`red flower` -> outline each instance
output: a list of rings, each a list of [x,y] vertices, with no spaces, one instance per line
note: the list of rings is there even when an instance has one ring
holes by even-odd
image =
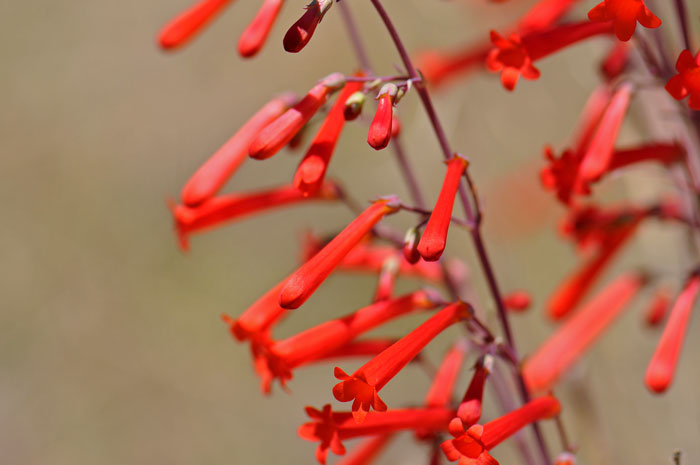
[[[234,173],[248,156],[248,149],[251,143],[264,127],[279,116],[293,104],[294,97],[290,95],[284,95],[270,101],[250,119],[219,149],[198,169],[186,183],[181,192],[182,202],[189,207],[194,207],[214,196]]]
[[[598,180],[608,170],[614,151],[614,147],[620,127],[627,111],[632,92],[632,84],[626,83],[619,87],[607,107],[582,159],[577,175],[575,189],[580,193],[588,192],[588,185]]]
[[[367,140],[370,146],[377,150],[381,150],[388,146],[390,140],[392,135],[393,107],[398,91],[396,84],[388,83],[381,88],[378,94],[377,99],[379,102],[374,118],[370,125]]]
[[[290,27],[283,40],[284,49],[288,52],[297,53],[301,51],[309,42],[317,26],[323,17],[333,4],[333,0],[312,0],[310,4],[306,7],[306,11],[299,20]]]
[[[344,317],[328,321],[308,329],[281,341],[268,341],[255,352],[257,370],[262,379],[263,392],[269,392],[270,384],[274,378],[279,378],[283,386],[292,376],[292,370],[341,349],[359,336],[389,321],[417,310],[434,309],[438,304],[436,296],[424,291],[418,291],[392,300],[387,300],[370,305]]]
[[[521,312],[526,310],[530,307],[531,303],[531,297],[529,293],[525,291],[514,291],[504,296],[503,301],[504,306],[509,310],[515,312]]]
[[[381,414],[369,413],[362,424],[357,424],[353,419],[353,414],[349,412],[332,412],[330,405],[325,405],[322,411],[307,406],[306,411],[312,421],[301,426],[298,430],[298,434],[302,439],[320,442],[316,451],[316,458],[320,463],[325,464],[329,449],[339,456],[345,454],[345,448],[340,440],[373,435],[381,435],[404,430],[411,430],[422,429],[434,432],[446,431],[449,421],[455,414],[454,410],[443,408],[405,409],[391,410]]]
[[[454,201],[459,185],[461,178],[465,172],[469,164],[467,160],[459,154],[455,154],[447,163],[447,170],[440,194],[423,233],[420,239],[417,249],[421,256],[427,261],[437,261],[440,257],[445,249],[448,230],[452,215]]]
[[[647,28],[658,28],[661,24],[661,20],[652,13],[646,6],[643,0],[604,0],[588,12],[588,17],[591,21],[602,22],[612,21],[615,33],[619,40],[627,41],[631,38],[635,31],[637,22]]]
[[[582,22],[529,32],[521,34],[512,33],[507,40],[495,31],[491,31],[491,39],[496,48],[490,51],[486,61],[487,68],[493,72],[501,71],[501,80],[505,88],[512,91],[521,75],[527,79],[533,80],[538,78],[540,74],[539,70],[533,66],[534,62],[578,42],[600,34],[605,34],[611,32],[610,25]]]
[[[287,311],[278,305],[279,294],[286,280],[285,279],[261,297],[252,305],[236,320],[224,314],[221,316],[223,321],[228,325],[231,333],[237,340],[242,341],[249,339],[255,339],[262,340],[267,338],[267,333],[271,328]]]
[[[202,0],[183,12],[165,26],[161,31],[159,35],[159,40],[160,46],[164,49],[173,49],[184,44],[194,37],[194,35],[202,29],[204,25],[214,18],[231,0]]]
[[[632,48],[629,42],[616,42],[607,55],[601,64],[601,71],[606,80],[611,81],[620,76],[626,69],[629,63],[630,55]]]
[[[366,439],[352,450],[349,454],[339,461],[338,461],[336,465],[369,465],[375,458],[386,446],[394,436],[393,434],[389,433]]]
[[[658,326],[664,319],[670,308],[671,298],[671,291],[666,287],[659,287],[656,291],[652,300],[645,313],[645,321],[647,325],[651,327]]]
[[[645,377],[645,384],[652,392],[661,393],[666,391],[672,383],[692,310],[700,291],[700,277],[696,275],[689,279],[683,290],[674,304],[666,326],[648,366]]]
[[[485,383],[492,370],[493,362],[493,357],[489,355],[483,355],[476,364],[474,374],[458,408],[457,415],[450,423],[450,432],[457,436],[463,432],[467,428],[478,422],[481,417],[482,411],[483,395]]]
[[[390,299],[394,292],[395,285],[399,270],[399,262],[398,257],[392,257],[387,260],[382,267],[382,269],[379,274],[377,287],[373,299],[374,302]]]
[[[676,69],[678,73],[669,80],[665,87],[669,94],[677,100],[681,100],[690,95],[689,104],[690,108],[694,110],[700,110],[700,53],[693,59],[692,52],[685,50],[680,54],[676,64]]]
[[[559,327],[551,337],[547,339],[533,355],[526,360],[523,369],[523,375],[529,390],[541,392],[552,388],[555,383],[564,373],[600,336],[615,320],[622,312],[644,283],[644,278],[637,274],[627,274],[619,277],[610,284]]]
[[[464,73],[475,69],[482,66],[491,48],[491,42],[474,44],[470,44],[462,50],[451,52],[442,52],[433,50],[422,52],[416,59],[417,66],[426,80],[431,84],[436,86],[442,84],[459,73]]]
[[[364,86],[362,82],[349,82],[344,88],[319,129],[304,157],[300,163],[294,176],[293,184],[305,195],[313,194],[321,185],[331,158],[345,122],[344,112],[346,99]]]
[[[467,345],[464,341],[460,341],[452,346],[443,359],[441,364],[437,372],[434,377],[424,402],[425,407],[444,407],[449,405],[453,394],[455,384],[460,373],[460,370],[467,352]]]
[[[450,433],[454,435],[455,439],[447,440],[440,445],[449,461],[459,461],[459,465],[498,465],[498,462],[487,452],[528,424],[557,415],[561,408],[557,399],[551,396],[534,399],[522,407],[484,425],[474,425],[465,430],[460,431],[451,429]]]
[[[253,57],[261,50],[278,15],[284,0],[264,0],[260,9],[253,20],[244,31],[241,36],[238,43],[238,50],[240,55],[244,57]]]
[[[361,214],[320,251],[304,264],[292,275],[280,294],[280,305],[284,308],[294,309],[302,305],[320,285],[359,241],[386,215],[397,211],[397,207],[393,198],[376,201]]]
[[[471,309],[466,303],[458,302],[447,306],[389,348],[375,357],[357,370],[350,376],[339,368],[335,368],[335,377],[342,381],[333,388],[334,397],[341,402],[354,401],[352,407],[353,415],[358,423],[364,420],[371,407],[378,411],[385,411],[388,406],[378,397],[378,392],[435,337],[452,324],[471,317]]]
[[[337,187],[328,182],[314,197],[304,197],[293,186],[284,186],[268,190],[248,193],[241,193],[224,195],[211,198],[195,207],[190,207],[183,205],[175,205],[171,206],[180,245],[183,250],[189,250],[189,235],[198,232],[216,227],[222,224],[244,216],[283,206],[308,200],[332,200],[337,199]]]
[[[274,155],[284,146],[289,143],[326,101],[331,93],[345,85],[345,77],[336,73],[323,79],[311,89],[305,97],[295,105],[265,127],[251,144],[249,148],[249,153],[252,158],[265,159]]]

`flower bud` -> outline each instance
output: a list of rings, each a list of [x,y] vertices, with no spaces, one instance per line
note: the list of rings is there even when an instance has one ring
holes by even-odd
[[[366,98],[365,93],[361,91],[357,91],[348,98],[345,103],[344,114],[345,120],[350,121],[354,120],[361,114],[363,106],[365,102]]]

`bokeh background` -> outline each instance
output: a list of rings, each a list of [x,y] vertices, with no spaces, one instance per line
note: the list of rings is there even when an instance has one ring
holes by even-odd
[[[331,234],[353,217],[342,205],[304,206],[260,216],[193,238],[192,251],[184,256],[177,248],[165,199],[176,195],[187,177],[272,95],[289,89],[303,94],[317,79],[334,71],[351,72],[356,64],[337,9],[330,10],[309,46],[299,55],[284,54],[279,42],[285,30],[300,14],[303,2],[288,1],[263,53],[250,62],[236,55],[237,37],[253,16],[260,1],[238,0],[190,46],[174,54],[161,53],[154,44],[157,30],[191,0],[109,1],[66,0],[58,2],[1,2],[0,7],[0,199],[0,464],[215,464],[313,463],[313,445],[296,438],[296,427],[304,421],[303,405],[320,406],[331,400],[332,365],[299,370],[288,395],[277,388],[269,399],[260,394],[246,348],[233,342],[219,318],[221,312],[236,315],[297,266],[299,232],[308,229]],[[434,95],[454,147],[468,156],[486,209],[485,234],[502,288],[531,290],[536,304],[529,314],[513,317],[520,351],[531,353],[553,328],[542,315],[545,298],[575,264],[575,252],[555,231],[563,211],[538,184],[543,144],[565,145],[585,100],[597,81],[597,64],[611,43],[598,38],[541,63],[542,79],[520,83],[515,93],[505,93],[495,76],[477,73]],[[643,328],[641,313],[651,294],[647,290],[566,380],[558,392],[565,403],[564,420],[583,464],[666,464],[677,447],[683,450],[688,464],[700,461],[699,325],[691,327],[676,383],[665,397],[651,396],[642,384],[644,370],[660,333]],[[486,37],[489,28],[502,28],[534,2],[517,0],[499,6],[474,1],[387,0],[386,5],[411,50],[452,47]],[[406,195],[390,151],[376,152],[367,146],[365,125],[348,125],[329,171],[361,202],[382,194]],[[676,287],[690,263],[684,232],[676,226],[647,224],[605,277],[639,264],[664,273]],[[374,278],[337,273],[277,332],[280,337],[365,305],[373,292]],[[405,145],[431,201],[435,199],[443,174],[438,148],[413,93],[400,103]],[[602,184],[595,195],[604,204],[630,198],[644,203],[674,189],[669,175],[656,166],[644,166]],[[245,165],[227,189],[242,190],[288,182],[304,150]],[[398,58],[368,2],[350,2],[379,73],[392,74]],[[422,370],[410,367],[383,391],[391,406],[420,402],[429,382]],[[489,320],[496,323],[466,233],[453,232],[447,253],[465,258]],[[378,463],[427,464],[427,448],[403,436]],[[641,119],[630,117],[620,138],[629,142],[650,137]],[[457,332],[449,331],[429,347],[429,356],[436,363]],[[410,316],[376,334],[402,334],[421,320]],[[494,453],[502,463],[519,463],[507,443]],[[586,1],[570,15],[581,19],[594,2]],[[658,12],[669,27],[676,27],[671,9]],[[694,26],[700,26],[700,6],[690,2]],[[390,222],[405,228],[412,218],[399,215]],[[550,424],[546,426],[553,452],[559,447]],[[405,280],[400,289],[411,289],[420,283]],[[498,414],[489,394],[489,418]]]

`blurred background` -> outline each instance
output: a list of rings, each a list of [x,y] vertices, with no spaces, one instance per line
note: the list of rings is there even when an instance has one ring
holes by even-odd
[[[177,196],[187,177],[272,95],[288,89],[303,94],[318,79],[334,71],[351,72],[356,64],[337,8],[330,10],[308,47],[299,55],[285,54],[280,43],[285,30],[300,16],[304,1],[288,1],[264,51],[251,62],[237,57],[236,42],[261,2],[237,0],[189,46],[170,55],[157,50],[155,38],[161,26],[189,5],[191,0],[105,1],[67,0],[59,2],[3,2],[0,6],[0,96],[0,189],[2,220],[0,231],[0,464],[215,464],[314,463],[314,445],[298,439],[295,429],[306,420],[303,407],[331,402],[332,364],[298,371],[289,395],[276,387],[268,399],[260,393],[246,346],[235,344],[218,316],[237,315],[297,266],[300,231],[335,232],[353,218],[341,204],[307,205],[261,215],[193,238],[190,254],[178,251],[165,199]],[[520,352],[530,354],[554,328],[542,315],[547,296],[575,265],[575,250],[556,233],[563,211],[539,185],[543,144],[566,145],[583,104],[598,80],[597,65],[612,42],[597,38],[540,63],[541,80],[520,82],[514,94],[505,92],[495,75],[475,74],[435,93],[435,102],[454,147],[470,157],[486,213],[484,234],[503,290],[526,289],[534,293],[534,309],[513,319]],[[665,396],[651,396],[642,383],[645,368],[661,332],[644,328],[641,313],[651,297],[647,290],[575,369],[557,392],[564,404],[563,418],[583,464],[667,464],[675,448],[683,449],[688,464],[700,461],[699,325],[691,326],[675,384]],[[534,2],[522,0],[496,5],[473,1],[387,0],[386,5],[411,51],[435,47],[447,49],[487,37],[488,29],[505,27]],[[359,202],[390,193],[407,196],[390,151],[376,152],[366,145],[366,125],[347,126],[329,170]],[[677,288],[690,264],[682,228],[648,222],[600,284],[622,270],[643,265],[665,274]],[[337,273],[278,332],[279,338],[367,304],[374,290],[375,278]],[[405,146],[431,202],[436,198],[444,171],[438,146],[412,93],[400,105]],[[646,203],[673,189],[671,178],[658,166],[643,166],[602,184],[595,195],[604,204],[629,199]],[[265,161],[246,163],[228,185],[229,192],[289,182],[303,149]],[[378,74],[393,74],[398,59],[369,2],[350,1]],[[420,402],[430,382],[420,369],[410,367],[385,388],[383,398],[393,407]],[[466,233],[452,232],[447,254],[465,258],[490,323],[496,320]],[[377,463],[426,464],[429,449],[404,436]],[[650,136],[641,120],[630,117],[620,139],[630,143]],[[408,317],[376,333],[397,336],[418,325],[420,317]],[[427,351],[435,364],[458,332],[444,333]],[[508,442],[493,453],[503,463],[519,463]],[[410,216],[397,214],[389,222],[403,229],[411,224]],[[569,16],[582,19],[595,2],[586,1]],[[551,425],[545,425],[553,453],[560,449]],[[664,9],[656,13],[675,29],[675,16]],[[692,5],[695,26],[700,26],[700,5]],[[489,395],[488,419],[499,415]],[[401,290],[413,289],[420,283],[402,280]],[[346,372],[358,365],[343,361]]]

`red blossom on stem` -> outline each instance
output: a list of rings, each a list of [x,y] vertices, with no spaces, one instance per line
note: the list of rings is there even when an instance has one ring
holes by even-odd
[[[665,287],[659,287],[656,291],[644,315],[645,317],[645,323],[650,327],[654,327],[660,325],[663,321],[670,308],[671,300],[671,293],[669,289]]]
[[[346,84],[323,122],[295,173],[293,183],[304,195],[311,195],[321,186],[329,163],[332,156],[346,120],[344,114],[346,100],[364,85],[360,82],[351,82]]]
[[[333,4],[333,0],[312,0],[310,4],[306,7],[306,12],[288,30],[283,40],[283,44],[284,48],[287,52],[296,53],[300,52],[308,43],[313,35],[316,28],[326,13]]]
[[[267,331],[288,311],[279,306],[279,294],[286,280],[285,279],[261,297],[242,314],[241,314],[237,320],[223,314],[222,319],[229,327],[230,332],[237,340],[242,341],[249,339],[263,340],[267,338]]]
[[[600,69],[606,80],[611,81],[620,76],[626,69],[629,64],[632,47],[629,42],[616,42],[610,50],[601,64]]]
[[[495,31],[491,30],[491,39],[495,48],[490,51],[486,61],[487,68],[493,72],[501,71],[501,81],[506,89],[512,91],[521,75],[527,79],[533,80],[538,78],[540,74],[539,70],[533,66],[534,62],[576,43],[594,36],[611,32],[611,26],[607,23],[597,23],[583,22],[553,27],[543,30],[534,31],[522,34],[512,33],[507,40]]]
[[[588,17],[591,21],[600,22],[605,22],[612,21],[615,33],[619,40],[623,41],[627,41],[631,38],[635,31],[637,22],[647,28],[658,28],[661,24],[661,20],[652,13],[646,6],[643,0],[604,0],[588,12]]]
[[[644,276],[636,274],[626,274],[617,278],[606,287],[559,327],[551,337],[547,339],[531,357],[527,358],[523,367],[523,375],[529,389],[536,392],[541,392],[550,389],[569,368],[602,334],[618,317],[645,282]]]
[[[561,408],[558,400],[550,395],[532,400],[520,408],[484,425],[474,425],[465,430],[457,431],[450,431],[456,438],[442,442],[441,447],[449,461],[459,461],[459,465],[498,465],[497,461],[489,454],[490,450],[528,424],[557,415]]]
[[[189,250],[189,236],[194,233],[198,233],[245,216],[271,209],[311,200],[334,200],[338,198],[338,189],[333,183],[327,183],[312,197],[304,197],[298,190],[291,186],[283,186],[263,191],[222,195],[211,198],[193,208],[183,205],[175,205],[171,206],[180,245],[183,250]]]
[[[530,307],[531,303],[531,297],[529,293],[525,291],[514,291],[504,296],[503,302],[505,307],[509,310],[515,312],[522,312],[526,310]]]
[[[337,73],[324,78],[309,91],[304,98],[266,126],[262,130],[249,146],[249,153],[252,158],[265,159],[274,155],[293,139],[297,134],[326,101],[331,93],[345,86],[345,79],[343,75]]]
[[[447,306],[386,350],[355,371],[351,377],[339,368],[335,368],[335,377],[342,381],[333,388],[333,395],[339,402],[346,402],[353,401],[352,412],[357,422],[362,422],[371,408],[381,412],[386,410],[388,406],[378,397],[378,392],[435,337],[448,327],[459,321],[470,318],[471,310],[467,304],[458,302]]]
[[[489,355],[483,355],[477,363],[469,385],[462,399],[457,412],[457,416],[450,422],[450,431],[455,437],[462,433],[467,428],[478,422],[482,413],[483,395],[485,383],[492,370],[493,362],[493,357]]]
[[[330,405],[325,405],[322,411],[307,406],[306,411],[312,421],[304,424],[298,429],[298,433],[301,438],[310,441],[320,441],[315,454],[320,463],[325,464],[329,449],[338,455],[345,455],[345,448],[341,440],[373,435],[381,435],[406,430],[413,430],[422,429],[433,432],[446,431],[449,421],[455,414],[454,410],[443,408],[415,408],[390,410],[383,413],[369,413],[362,424],[355,423],[352,412],[333,412]]]
[[[467,352],[467,345],[465,341],[459,341],[451,347],[444,357],[438,370],[434,377],[424,402],[425,407],[444,407],[449,405],[453,394],[454,387],[458,377]]]
[[[291,95],[284,95],[270,101],[250,119],[189,178],[181,192],[182,202],[189,207],[194,207],[214,196],[234,173],[248,156],[248,150],[251,143],[265,126],[278,117],[292,105],[295,97]]]
[[[399,262],[398,257],[391,257],[385,262],[379,274],[377,287],[373,299],[375,302],[389,299],[393,294],[399,270]]]
[[[679,56],[676,65],[676,70],[678,74],[672,77],[666,84],[665,88],[670,95],[677,100],[681,100],[690,95],[689,103],[689,107],[694,110],[700,110],[700,51],[694,59],[690,50],[683,50]]]
[[[238,48],[239,54],[243,57],[249,58],[255,56],[262,48],[265,43],[270,31],[272,28],[283,4],[285,0],[264,0],[262,5],[255,17],[242,34],[238,43]]]
[[[352,222],[330,242],[292,275],[280,293],[280,305],[284,308],[294,309],[302,305],[337,266],[341,263],[343,259],[385,215],[396,212],[398,207],[394,198],[377,200]]]
[[[469,164],[467,159],[456,153],[447,163],[447,170],[438,199],[419,242],[417,249],[421,256],[427,261],[435,261],[439,259],[445,249],[447,236],[451,219],[454,202],[461,178],[464,174]]]
[[[645,384],[652,392],[663,393],[669,388],[673,380],[692,311],[700,291],[700,276],[695,275],[690,278],[674,304],[662,336],[650,361],[645,376]]]
[[[370,125],[367,140],[369,145],[376,150],[380,150],[387,147],[392,136],[393,108],[398,92],[397,86],[393,83],[389,83],[384,85],[377,95],[378,105],[373,120]]]
[[[174,49],[183,45],[193,38],[196,34],[224,8],[232,0],[200,0],[200,1],[179,15],[170,22],[160,31],[158,40],[161,48],[168,50]]]

